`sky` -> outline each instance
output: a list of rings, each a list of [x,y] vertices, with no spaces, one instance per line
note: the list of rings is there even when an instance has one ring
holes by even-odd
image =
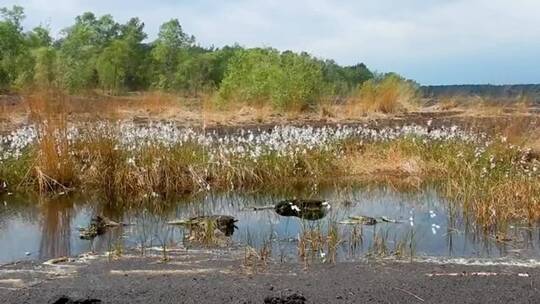
[[[27,17],[23,25],[28,29],[40,24],[49,26],[53,34],[58,35],[61,29],[71,25],[75,17],[86,11],[92,11],[98,15],[111,14],[118,22],[125,22],[131,17],[140,17],[145,23],[146,31],[151,39],[157,36],[160,24],[172,18],[178,18],[186,32],[195,36],[201,45],[218,47],[235,43],[248,47],[274,47],[281,50],[306,51],[317,57],[333,59],[341,64],[348,65],[364,62],[370,69],[380,72],[397,72],[422,84],[501,84],[540,83],[540,0],[332,0],[270,0],[266,1],[232,0],[152,0],[0,0],[0,7],[18,5],[25,7]]]

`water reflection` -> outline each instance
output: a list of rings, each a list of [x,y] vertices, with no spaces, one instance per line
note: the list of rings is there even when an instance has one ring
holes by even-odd
[[[376,187],[356,189],[325,189],[315,192],[238,194],[234,193],[204,195],[167,202],[157,200],[134,203],[111,202],[83,196],[61,197],[44,201],[37,201],[28,197],[6,196],[0,197],[0,202],[6,201],[6,205],[0,207],[0,263],[23,259],[45,259],[59,256],[74,255],[91,250],[100,251],[117,251],[127,247],[144,249],[157,246],[168,248],[179,246],[194,246],[190,241],[191,230],[187,227],[168,225],[169,221],[177,219],[191,219],[203,216],[228,215],[239,221],[231,228],[227,225],[222,233],[232,243],[260,248],[268,245],[276,260],[298,259],[300,246],[303,241],[334,240],[335,244],[326,243],[321,248],[313,249],[317,255],[328,258],[328,248],[334,248],[338,260],[347,260],[370,255],[401,255],[457,257],[501,257],[536,258],[540,256],[540,234],[538,226],[527,226],[516,223],[508,227],[503,239],[488,235],[458,208],[441,198],[434,189],[429,187],[417,192],[401,192],[391,188]],[[98,215],[129,225],[108,229],[105,234],[90,241],[80,240],[78,227],[88,227],[91,218]],[[356,215],[363,215],[378,219],[396,219],[396,222],[377,221],[375,225],[342,225],[338,223]],[[292,197],[317,197],[321,200],[286,200]],[[264,207],[255,212],[253,206]],[[264,206],[274,206],[270,210]],[[326,199],[329,205],[323,205]]]
[[[53,202],[42,202],[38,203],[41,213],[42,224],[40,224],[41,228],[41,238],[39,250],[39,259],[47,259],[53,257],[67,256],[71,255],[71,237],[72,233],[71,228],[71,221],[74,215],[73,202],[67,198],[60,198],[62,199],[57,199]]]

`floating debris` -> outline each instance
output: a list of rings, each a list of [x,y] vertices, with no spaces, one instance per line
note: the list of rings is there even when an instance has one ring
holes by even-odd
[[[0,194],[3,194],[7,192],[8,190],[8,185],[6,181],[1,179],[0,180]]]
[[[59,258],[54,258],[47,261],[42,264],[49,265],[55,265],[61,263],[68,262],[69,260],[69,258],[67,257],[57,257]]]
[[[298,199],[289,199],[277,203],[274,207],[275,212],[280,215],[289,217],[292,216],[312,221],[321,219],[325,217],[327,213],[331,208],[331,206],[329,202],[322,200]]]
[[[349,216],[348,220],[341,221],[340,224],[359,225],[375,225],[378,223],[403,223],[400,221],[384,216],[377,218],[366,216],[360,215],[358,216]]]
[[[231,216],[225,215],[213,215],[211,216],[200,216],[191,218],[187,220],[181,219],[174,220],[167,223],[170,225],[175,225],[188,226],[190,229],[198,231],[205,231],[212,227],[219,230],[226,236],[233,236],[234,230],[238,228],[235,224],[238,220]]]
[[[393,223],[401,223],[403,222],[395,219],[391,219],[391,218],[385,216],[381,216],[380,218],[382,222]]]
[[[87,228],[79,228],[80,234],[80,238],[86,240],[91,240],[100,235],[104,234],[109,227],[116,227],[120,226],[125,225],[111,220],[105,217],[97,216],[92,218],[90,224]]]
[[[357,223],[357,224],[368,225],[375,225],[378,223],[377,219],[373,218],[374,217],[365,216],[359,215],[361,216],[349,216],[349,219]]]

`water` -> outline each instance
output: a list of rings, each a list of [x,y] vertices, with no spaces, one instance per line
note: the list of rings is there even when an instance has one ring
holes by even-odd
[[[530,227],[517,223],[509,226],[504,242],[497,241],[495,237],[487,236],[451,204],[440,197],[435,190],[429,187],[413,193],[382,187],[349,189],[328,189],[312,193],[300,192],[293,194],[207,194],[188,199],[179,199],[172,202],[148,202],[129,206],[106,203],[94,198],[82,196],[62,196],[55,199],[39,200],[17,195],[0,197],[0,264],[20,260],[42,260],[62,256],[73,256],[92,250],[103,252],[121,248],[148,247],[158,247],[164,243],[168,246],[194,246],[186,241],[187,229],[166,224],[169,220],[190,218],[194,216],[216,214],[231,215],[238,219],[237,228],[228,242],[230,246],[249,246],[260,248],[265,244],[271,244],[273,260],[293,261],[298,260],[298,237],[303,229],[321,230],[324,234],[330,224],[342,221],[353,215],[363,215],[377,218],[383,216],[400,221],[399,223],[382,223],[374,226],[337,224],[341,241],[337,248],[337,260],[352,260],[375,254],[393,254],[436,257],[461,257],[529,259],[540,259],[540,231],[538,227]],[[325,217],[317,221],[307,221],[292,217],[283,217],[270,210],[253,211],[250,207],[271,205],[294,196],[327,199],[333,206]],[[126,227],[112,228],[92,241],[80,240],[78,228],[87,226],[91,217],[98,214],[120,222],[132,224]],[[323,254],[318,252],[313,255],[322,259]]]

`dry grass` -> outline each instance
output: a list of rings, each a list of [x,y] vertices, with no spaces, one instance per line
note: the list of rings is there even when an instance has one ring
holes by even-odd
[[[92,133],[74,142],[69,141],[66,134],[68,119],[78,101],[59,94],[47,92],[27,97],[26,102],[29,120],[37,125],[41,135],[36,145],[22,157],[19,164],[8,164],[0,170],[13,185],[20,180],[42,192],[65,191],[74,188],[102,191],[110,197],[128,199],[156,193],[163,197],[212,189],[227,190],[289,187],[299,184],[306,186],[318,185],[326,180],[353,180],[392,183],[398,181],[408,186],[417,187],[424,182],[436,182],[446,196],[461,205],[487,229],[496,229],[497,224],[516,219],[533,221],[540,219],[540,181],[523,174],[523,166],[530,167],[539,160],[530,155],[526,159],[520,159],[522,155],[504,145],[492,145],[482,158],[475,156],[475,145],[459,142],[424,143],[420,140],[399,138],[388,142],[364,143],[356,141],[336,143],[335,148],[343,150],[342,158],[328,152],[315,150],[296,159],[285,157],[269,156],[256,162],[244,159],[233,159],[229,164],[210,163],[204,149],[194,143],[166,149],[158,145],[145,148],[133,155],[118,148],[118,140],[105,133]],[[219,121],[226,122],[232,115],[245,116],[246,121],[261,120],[275,113],[268,107],[248,107],[220,109],[208,97],[199,107],[203,127]],[[178,100],[173,96],[149,95],[128,100],[111,101],[109,112],[122,113],[118,109],[130,103],[136,104],[147,115],[161,116],[168,111],[182,111]],[[540,150],[540,131],[531,128],[525,115],[517,115],[500,135],[505,137],[506,141]],[[299,243],[299,250],[304,251],[308,247],[318,248],[327,243],[316,235],[305,235],[309,243]],[[496,167],[485,174],[484,170],[490,167],[489,155],[497,160]],[[329,106],[323,116],[335,115],[335,109]],[[98,111],[98,105],[92,105],[83,111]],[[393,89],[382,101],[396,97]],[[498,105],[488,112],[503,112]]]
[[[394,113],[398,112],[409,111],[417,107],[418,101],[418,93],[415,87],[406,81],[395,76],[389,76],[377,81],[371,80],[367,81],[359,88],[357,93],[352,96],[348,101],[350,110],[354,112],[359,112],[363,113],[368,112]]]
[[[474,96],[472,97],[451,97],[451,100],[456,100],[458,105],[457,108],[465,112],[465,114],[472,116],[479,116],[484,117],[493,116],[516,115],[530,115],[530,110],[533,104],[527,97],[520,97],[512,99],[501,99],[487,98],[479,96]]]
[[[459,104],[458,99],[454,97],[444,97],[440,99],[437,105],[438,105],[438,108],[442,111],[449,111],[458,108]]]
[[[34,162],[28,173],[28,178],[35,180],[41,193],[60,189],[63,191],[69,190],[76,182],[77,178],[75,171],[75,167],[70,152],[70,147],[67,135],[67,116],[65,102],[65,96],[48,92],[44,92],[27,97],[27,103],[30,119],[37,127],[39,136],[36,149]]]

